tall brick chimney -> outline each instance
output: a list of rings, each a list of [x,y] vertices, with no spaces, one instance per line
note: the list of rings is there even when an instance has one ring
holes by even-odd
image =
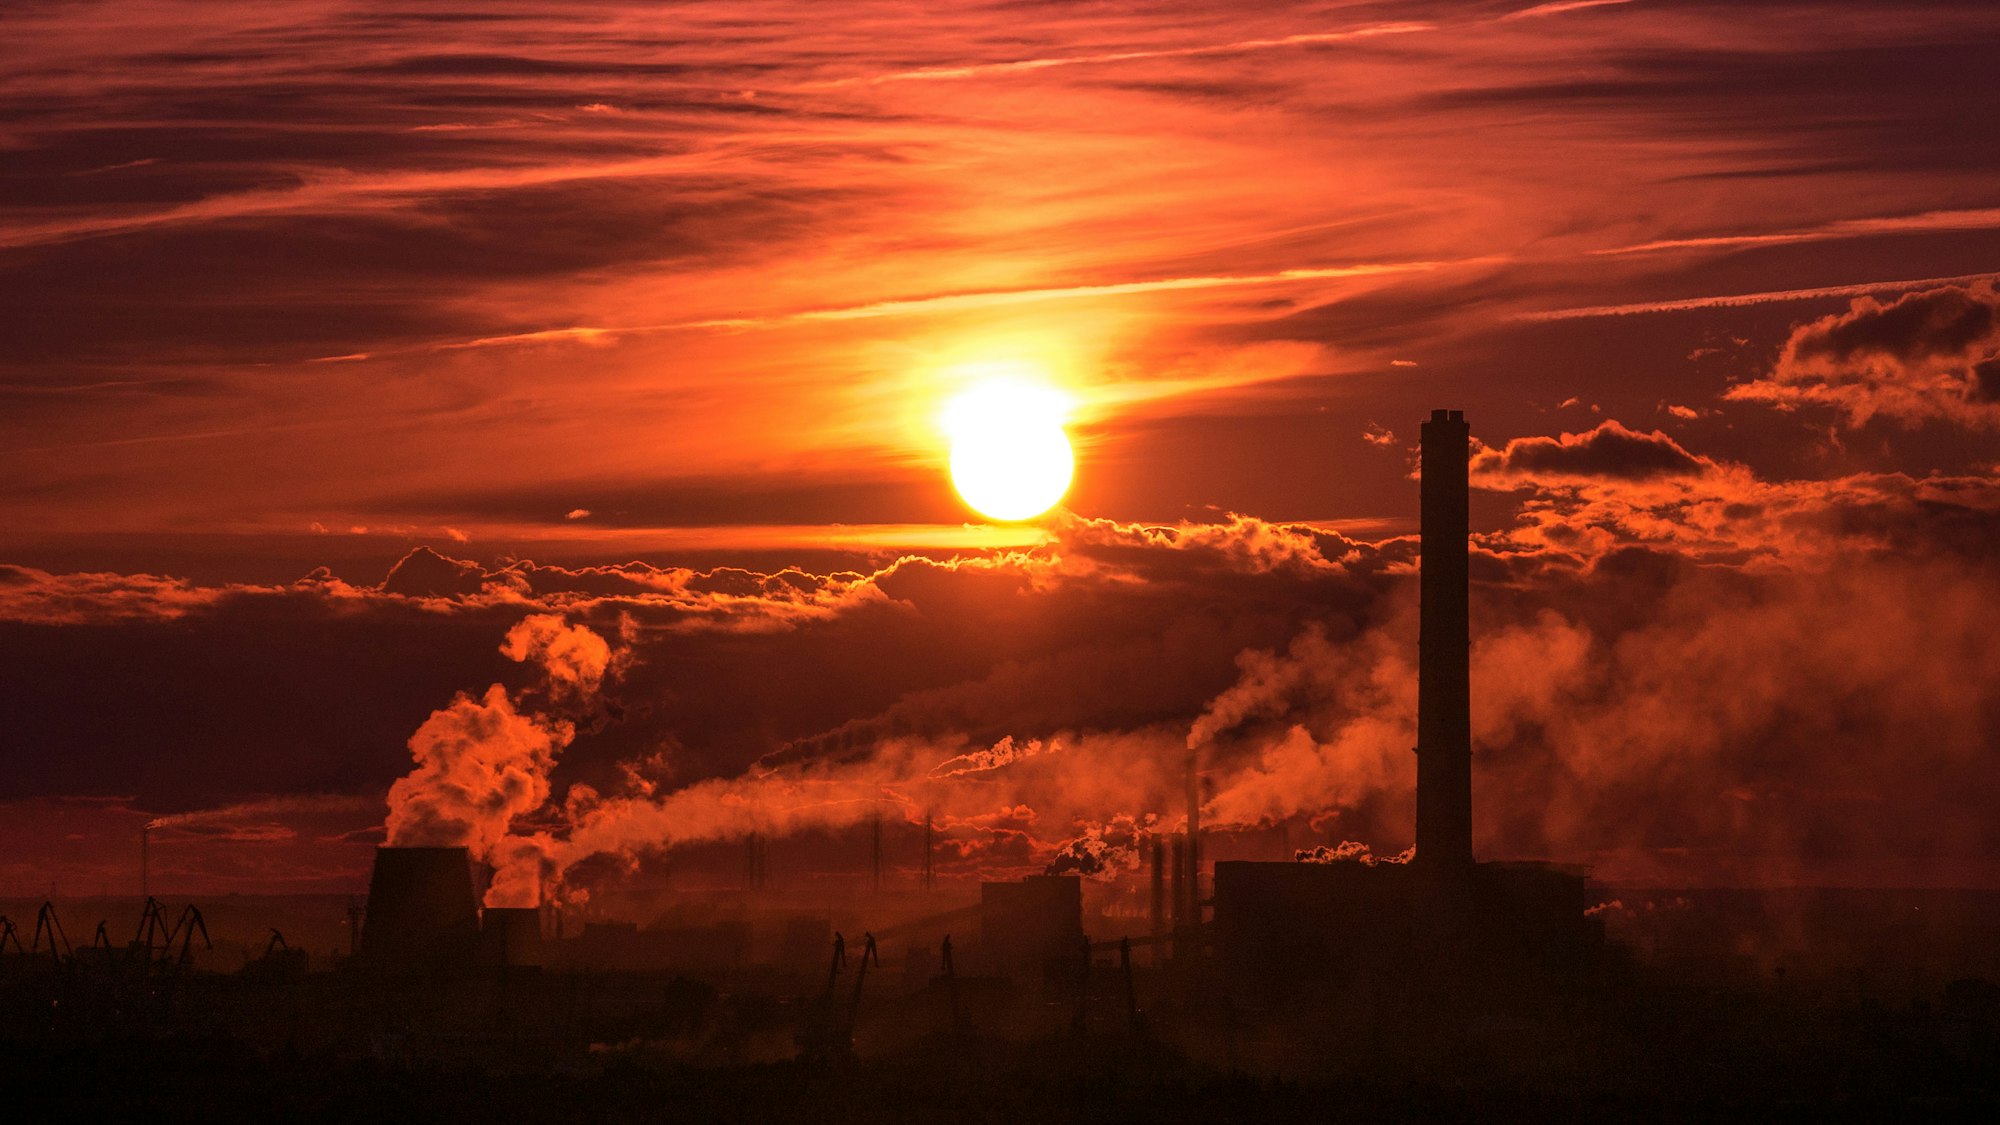
[[[1437,874],[1469,869],[1472,863],[1468,559],[1468,485],[1469,429],[1461,411],[1435,410],[1421,428],[1421,601],[1416,864]]]

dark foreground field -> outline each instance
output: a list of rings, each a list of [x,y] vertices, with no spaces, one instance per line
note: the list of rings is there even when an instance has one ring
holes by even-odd
[[[1483,1072],[1479,1064],[1418,1075],[1390,1060],[1379,1072],[1338,1071],[1313,1080],[1261,1077],[1200,1063],[1147,1040],[1099,1038],[1016,1043],[934,1040],[892,1059],[803,1061],[698,1069],[637,1049],[600,1052],[556,1066],[497,1069],[472,1064],[418,1063],[303,1055],[290,1048],[264,1054],[225,1039],[124,1040],[60,1048],[13,1044],[0,1059],[6,1118],[19,1121],[414,1122],[503,1121],[820,1123],[867,1122],[1035,1123],[1472,1120],[1680,1121],[1685,1120],[1993,1120],[2000,1116],[2000,1085],[1987,1065],[1889,1034],[1826,1054],[1822,1045],[1758,1053],[1719,1043],[1716,1053],[1691,1052],[1672,1034],[1649,1063],[1609,1062],[1602,1073],[1539,1078]]]

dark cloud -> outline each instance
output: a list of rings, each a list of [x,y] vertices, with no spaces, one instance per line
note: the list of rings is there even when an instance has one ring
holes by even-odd
[[[2000,403],[2000,355],[1976,362],[1970,369],[1970,380],[1967,390],[1968,398],[1977,403],[1986,404]]]
[[[670,745],[680,779],[731,773],[788,744],[869,716],[878,730],[943,737],[1034,727],[1151,721],[1226,683],[1235,653],[1247,645],[1278,643],[1311,617],[1364,611],[1370,549],[1338,537],[1244,520],[1231,527],[1151,530],[1082,523],[1074,553],[1031,552],[945,562],[909,557],[871,573],[616,566],[483,565],[422,547],[400,560],[378,587],[351,584],[323,571],[294,586],[206,585],[148,575],[58,574],[11,566],[0,579],[0,646],[39,670],[0,687],[21,736],[51,753],[9,775],[12,794],[118,791],[161,802],[286,789],[273,779],[288,772],[322,790],[386,784],[415,725],[456,692],[520,679],[496,654],[501,636],[528,614],[557,611],[636,645],[623,703],[630,717],[571,749],[563,761],[570,777],[615,778],[618,763]],[[156,754],[159,730],[179,731],[173,756]],[[1156,671],[1136,679],[1130,669],[1150,659]]]
[[[1608,420],[1586,433],[1512,439],[1499,449],[1483,449],[1473,456],[1471,468],[1475,477],[1503,488],[1527,483],[1601,479],[1620,481],[1645,481],[1665,478],[1698,476],[1717,470],[1716,463],[1690,453],[1664,432],[1637,433],[1615,420]]]
[[[1792,332],[1770,374],[1730,389],[1729,398],[1770,404],[1782,409],[1823,406],[1837,411],[1857,427],[1878,416],[1911,426],[1930,421],[1946,421],[1973,428],[2000,427],[2000,413],[1993,393],[1995,364],[2000,362],[2000,290],[1987,283],[1919,290],[1886,302],[1873,297],[1855,298],[1848,310],[1800,325]]]
[[[447,558],[428,546],[418,548],[396,563],[379,587],[385,593],[413,597],[446,598],[475,595],[484,590],[492,576],[476,563]]]
[[[1818,320],[1795,331],[1787,345],[1790,362],[1850,365],[1879,358],[1908,363],[1957,356],[1987,341],[2000,327],[2000,305],[1991,286],[1971,287],[1954,286],[1910,293],[1885,304],[1873,298],[1859,298],[1847,314]]]

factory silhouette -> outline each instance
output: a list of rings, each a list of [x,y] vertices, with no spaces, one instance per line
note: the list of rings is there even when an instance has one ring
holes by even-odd
[[[1608,895],[1580,867],[1480,860],[1473,853],[1468,482],[1470,427],[1460,412],[1437,410],[1421,425],[1421,595],[1415,848],[1395,857],[1316,846],[1266,860],[1205,860],[1198,749],[1188,751],[1185,829],[1145,840],[1136,911],[1106,910],[1077,875],[1052,873],[981,884],[975,900],[937,887],[929,821],[915,888],[885,888],[882,823],[872,823],[868,893],[822,901],[772,888],[768,839],[742,840],[742,885],[735,894],[681,894],[628,911],[484,907],[484,873],[462,847],[378,847],[365,901],[345,911],[335,963],[293,947],[275,920],[233,973],[202,965],[223,907],[170,909],[146,894],[132,939],[104,922],[74,944],[55,901],[0,924],[0,1035],[59,1071],[111,1043],[229,1040],[254,1045],[237,1082],[262,1083],[275,1045],[333,1067],[574,1067],[610,1059],[672,1075],[784,1063],[763,1098],[798,1095],[825,1070],[918,1060],[935,1073],[907,1082],[910,1113],[940,1097],[981,1097],[998,1075],[1118,1072],[1139,1077],[1242,1072],[1341,1083],[1354,1104],[1393,1113],[1410,1091],[1500,1091],[1544,1108],[1602,1094],[1685,1108],[1673,1068],[1717,1065],[1716,1097],[1756,1100],[1762,1080],[1716,1060],[1754,1058],[1772,1080],[1812,1084],[1837,1071],[1861,1106],[1920,1072],[1952,1098],[2000,1058],[2000,988],[1991,983],[2000,897],[1778,898],[1662,893],[1619,934],[1607,935]],[[1746,954],[1778,919],[1822,957],[1776,967]],[[233,929],[262,932],[233,905]]]
[[[1220,990],[1231,998],[1297,997],[1300,986],[1454,979],[1459,991],[1510,985],[1525,975],[1543,984],[1592,964],[1602,940],[1581,871],[1540,864],[1478,863],[1472,854],[1468,474],[1471,432],[1461,412],[1439,410],[1421,426],[1421,610],[1416,849],[1408,862],[1365,862],[1242,861],[1203,862],[1198,754],[1188,751],[1186,829],[1151,848],[1152,909],[1145,932],[1092,941],[1085,931],[1081,878],[1052,873],[981,885],[979,904],[879,925],[882,937],[932,934],[940,967],[954,922],[969,963],[1010,982],[1025,972],[1078,991],[1080,1019],[1088,1019],[1087,983],[1099,955],[1118,954],[1117,980],[1132,984],[1135,944],[1144,963],[1172,970],[1178,991]],[[580,933],[545,940],[536,909],[477,907],[472,864],[464,848],[379,847],[357,950],[357,966],[377,973],[449,973],[468,966],[541,968],[568,963],[640,971],[693,963],[738,964],[752,955],[754,921],[728,927],[640,927],[635,923],[586,923]],[[828,993],[844,971],[853,973],[857,994],[878,947],[873,930],[862,933],[867,950],[848,967],[847,934],[817,931],[810,916],[785,920],[778,947],[794,962],[810,962],[816,949],[830,946]],[[759,892],[768,877],[768,842],[754,834],[745,840],[745,887]],[[871,824],[872,884],[881,887],[881,824]],[[1118,1001],[1130,1014],[1141,1007],[1135,990]],[[959,987],[954,957],[946,987]]]

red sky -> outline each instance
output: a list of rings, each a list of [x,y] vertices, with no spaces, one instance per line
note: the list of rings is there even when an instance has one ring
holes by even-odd
[[[1039,867],[1057,847],[1178,815],[1171,763],[1204,712],[1233,718],[1211,751],[1212,824],[1291,825],[1396,851],[1408,842],[1415,421],[1433,406],[1465,409],[1478,437],[1480,852],[1590,862],[1614,876],[1711,881],[1993,883],[2000,687],[2000,202],[1990,3],[808,4],[676,4],[12,4],[0,19],[0,475],[2,893],[128,881],[134,825],[154,816],[223,809],[162,831],[161,876],[191,890],[358,886],[388,791],[431,713],[500,682],[522,709],[574,727],[525,826],[573,841],[600,800],[633,815],[609,870],[663,839],[714,842],[746,827],[714,812],[736,807],[838,841],[864,809],[946,816],[965,871]],[[1077,478],[1063,514],[1028,529],[986,527],[952,495],[935,418],[968,364],[1037,364],[1076,399]],[[550,612],[605,639],[615,655],[591,699],[559,699],[539,662],[499,651],[522,620]],[[1045,750],[966,775],[938,768],[1007,740]]]

